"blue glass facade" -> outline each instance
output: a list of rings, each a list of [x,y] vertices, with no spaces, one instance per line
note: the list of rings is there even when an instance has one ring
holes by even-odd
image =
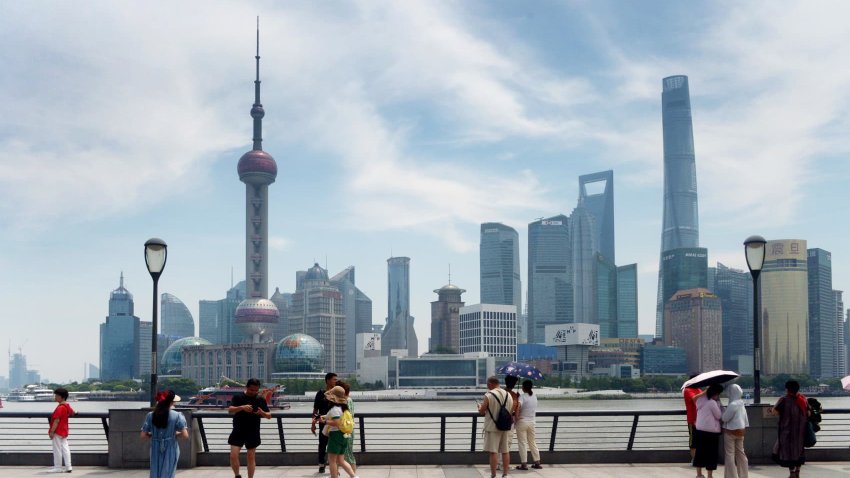
[[[617,296],[617,338],[637,338],[638,334],[638,317],[637,264],[631,264],[617,267],[617,286],[616,290]]]
[[[708,280],[707,249],[695,247],[693,248],[684,248],[665,251],[661,258],[660,279],[660,286],[659,295],[664,305],[677,291],[699,288],[707,288]],[[657,331],[657,336],[663,336],[664,326],[664,319],[663,314],[657,320],[657,326],[661,325],[661,329]],[[664,342],[668,342],[669,338],[664,336]]]
[[[809,362],[810,374],[815,377],[830,378],[838,376],[835,369],[837,342],[836,337],[837,329],[835,315],[835,305],[832,284],[832,270],[831,253],[820,248],[813,248],[807,250],[808,284],[809,336]]]
[[[642,371],[644,375],[686,375],[687,371],[687,363],[686,352],[683,348],[655,345],[645,345],[642,350],[641,361]]]
[[[126,380],[138,377],[140,372],[139,363],[140,333],[139,317],[134,316],[134,303],[132,294],[123,286],[123,274],[122,274],[119,287],[111,292],[108,308],[109,313],[104,323],[100,325],[100,367],[102,380]]]
[[[579,176],[579,205],[584,207],[589,212],[592,219],[593,241],[595,248],[594,252],[600,252],[610,264],[615,264],[614,192],[613,170],[608,170]]]
[[[570,219],[571,260],[572,270],[574,322],[598,324],[597,312],[596,254],[597,247],[594,241],[593,224],[593,219],[588,210],[580,205],[573,210]]]
[[[572,277],[569,220],[564,214],[549,218],[537,220],[528,225],[528,284],[527,297],[528,329],[527,342],[532,343],[543,343],[546,325],[573,322]]]
[[[596,254],[595,272],[596,280],[596,294],[597,318],[600,329],[600,338],[614,338],[619,337],[617,320],[618,316],[617,307],[617,269],[615,265],[607,260],[602,254]]]
[[[747,271],[731,269],[721,263],[717,263],[717,268],[712,268],[714,271],[713,290],[721,302],[722,317],[723,369],[728,370],[739,370],[739,363],[738,356],[753,357],[753,299],[751,274]]]
[[[483,223],[481,227],[480,246],[480,295],[481,303],[492,304],[515,305],[518,312],[522,312],[519,248],[519,238],[516,230],[501,223]]]
[[[407,349],[409,358],[418,356],[418,342],[413,325],[414,318],[410,314],[410,279],[409,271],[410,257],[392,257],[387,260],[388,266],[388,312],[386,325],[382,332],[382,355],[390,355],[393,349]]]
[[[195,336],[195,323],[191,313],[184,303],[174,295],[165,292],[161,296],[161,333],[166,336],[179,338]]]

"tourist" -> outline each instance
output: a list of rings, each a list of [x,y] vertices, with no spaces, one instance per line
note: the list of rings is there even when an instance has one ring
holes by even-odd
[[[694,425],[696,421],[696,408],[694,400],[695,396],[702,392],[701,387],[691,386],[684,389],[683,394],[686,410],[686,416],[689,438],[689,445],[691,460],[693,460],[695,453],[694,437],[695,433],[695,429]],[[692,380],[696,375],[696,374],[689,376]],[[701,470],[698,470],[697,476],[701,475]]]
[[[156,404],[154,410],[147,414],[141,432],[141,439],[150,439],[150,478],[174,478],[180,454],[177,438],[185,439],[189,437],[187,422],[183,414],[177,412],[172,409],[174,403],[180,401],[180,397],[176,395],[172,390],[158,392],[156,396]]]
[[[731,384],[728,389],[729,402],[721,417],[724,431],[724,478],[748,478],[748,459],[744,450],[744,438],[746,430],[749,424],[744,402],[742,398],[743,394],[741,387],[736,384]]]
[[[271,419],[267,402],[259,396],[260,380],[252,378],[247,381],[245,391],[234,396],[228,409],[228,413],[233,415],[233,429],[228,439],[230,447],[230,465],[236,478],[241,478],[240,471],[239,455],[243,446],[246,447],[248,478],[253,478],[256,465],[256,449],[261,443],[260,432],[261,418]]]
[[[352,469],[355,473],[357,468],[356,461],[353,450],[354,448],[354,432],[352,431],[347,437],[347,447],[344,456],[346,462],[351,465]],[[347,402],[348,409],[352,416],[354,415],[354,403],[350,395],[350,385],[345,382],[337,382],[338,386],[340,386],[344,389]]]
[[[698,394],[694,397],[697,413],[694,438],[695,452],[692,465],[697,468],[698,477],[702,476],[701,471],[704,467],[707,471],[707,478],[713,478],[713,471],[717,469],[719,443],[721,432],[721,423],[722,411],[719,402],[719,397],[723,390],[723,385],[713,384],[708,387],[706,391]]]
[[[790,380],[785,383],[786,395],[780,398],[771,410],[772,414],[779,416],[777,440],[773,448],[773,458],[780,466],[789,468],[789,478],[799,478],[800,468],[805,462],[804,439],[808,417],[808,404],[805,397],[799,393],[800,385],[796,380]]]
[[[326,393],[336,386],[337,380],[337,374],[330,372],[325,375],[325,387],[317,392],[314,399],[311,427],[311,432],[316,435],[316,430],[320,417],[326,415],[333,405],[326,399]],[[324,433],[319,433],[318,438],[319,442],[318,447],[318,456],[319,474],[325,473],[325,468],[327,464],[326,453],[328,438]]]
[[[528,470],[527,461],[527,455],[528,449],[530,449],[533,461],[531,468],[537,469],[541,469],[539,448],[536,446],[535,437],[535,421],[537,406],[537,398],[532,391],[533,385],[532,380],[525,380],[522,384],[522,392],[519,396],[520,405],[519,412],[515,426],[518,440],[520,464],[516,469],[519,470]]]
[[[48,434],[52,441],[53,455],[53,467],[48,473],[72,472],[71,454],[67,439],[69,434],[69,417],[77,414],[67,402],[69,392],[64,388],[57,388],[54,392],[54,401],[58,403],[50,418],[50,424]],[[61,467],[64,459],[65,468]]]
[[[320,420],[328,426],[327,452],[331,478],[338,478],[339,474],[339,468],[341,467],[353,478],[357,478],[356,474],[349,463],[345,461],[344,457],[348,443],[344,433],[339,428],[341,419],[345,411],[348,410],[348,399],[345,395],[345,390],[340,386],[335,386],[325,394],[328,401],[333,405],[326,415],[321,416]]]
[[[488,391],[485,395],[483,400],[479,403],[478,412],[485,417],[484,432],[484,451],[489,453],[489,459],[491,478],[495,478],[500,454],[502,459],[502,476],[507,477],[509,468],[509,444],[511,429],[510,423],[502,426],[496,424],[501,421],[501,410],[503,406],[508,412],[513,409],[513,402],[509,393],[500,387],[499,378],[491,375],[487,380]]]

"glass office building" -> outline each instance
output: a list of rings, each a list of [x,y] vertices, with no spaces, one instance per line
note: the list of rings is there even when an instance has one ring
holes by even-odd
[[[397,377],[397,384],[399,388],[434,388],[457,387],[482,387],[486,385],[487,378],[495,373],[495,358],[484,355],[477,356],[447,355],[429,355],[418,358],[399,358],[396,363]]]
[[[519,238],[516,230],[501,223],[482,223],[480,231],[480,298],[482,303],[512,305],[516,306],[516,311],[522,311],[519,247]]]
[[[102,380],[126,380],[139,377],[140,319],[134,315],[134,306],[133,295],[123,286],[123,273],[120,279],[119,287],[111,292],[108,309],[109,313],[104,323],[100,325],[100,367]]]
[[[617,278],[616,290],[617,298],[616,304],[617,316],[617,338],[638,338],[638,297],[637,264],[624,265],[616,268]]]
[[[722,311],[723,359],[723,370],[742,370],[742,363],[750,364],[753,356],[753,308],[752,277],[749,272],[730,268],[718,262],[716,268],[712,268],[714,272],[713,289],[709,288],[720,298]]]
[[[694,247],[669,250],[662,255],[660,272],[661,276],[659,296],[662,300],[665,304],[678,291],[697,288],[707,288],[708,278],[707,250],[703,248]],[[669,337],[664,336],[664,318],[663,313],[657,323],[662,326],[661,331],[657,330],[658,336],[664,338],[665,343],[669,343]]]
[[[586,209],[592,218],[592,228],[595,248],[595,252],[600,252],[611,265],[615,263],[614,190],[613,171],[608,170],[579,176],[579,197],[578,204]]]
[[[184,303],[177,297],[169,293],[161,293],[161,333],[167,336],[181,338],[195,336],[195,323],[191,313]]]
[[[410,276],[409,271],[410,257],[392,257],[387,260],[388,266],[388,312],[386,324],[382,332],[382,355],[391,355],[393,350],[405,350],[409,357],[418,357],[418,340],[413,325],[414,318],[410,314]]]
[[[569,218],[564,214],[528,223],[528,240],[527,343],[542,343],[545,339],[545,325],[573,323],[572,279]]]
[[[835,319],[835,308],[832,284],[832,269],[831,252],[817,248],[812,248],[807,250],[808,297],[809,327],[809,372],[813,377],[832,378],[838,376],[835,369],[835,357],[837,353],[837,329]]]
[[[617,309],[617,269],[615,265],[607,260],[602,254],[596,254],[595,270],[596,282],[596,305],[597,311],[596,315],[600,329],[600,338],[614,338],[619,337],[617,320],[618,316]]]

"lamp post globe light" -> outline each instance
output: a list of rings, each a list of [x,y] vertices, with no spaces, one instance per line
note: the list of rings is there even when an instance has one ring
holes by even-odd
[[[760,340],[759,299],[759,284],[758,279],[764,263],[766,251],[766,241],[762,236],[754,235],[747,238],[744,242],[747,265],[753,279],[753,337],[754,349],[753,353],[754,363],[754,404],[760,404],[760,369],[761,363]]]
[[[167,245],[162,239],[156,238],[152,238],[145,242],[145,260],[147,268],[153,280],[153,305],[152,322],[151,345],[151,366],[150,389],[150,405],[154,407],[157,382],[157,357],[158,317],[158,280],[165,266],[167,258]]]

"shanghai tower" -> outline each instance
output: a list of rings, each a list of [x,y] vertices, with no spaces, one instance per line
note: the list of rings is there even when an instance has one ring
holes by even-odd
[[[237,170],[239,178],[246,186],[246,299],[240,303],[235,312],[235,321],[245,338],[258,343],[279,321],[279,313],[276,306],[268,298],[268,186],[276,180],[277,166],[273,157],[262,149],[262,120],[265,113],[260,100],[259,57],[259,27],[257,31],[256,78],[254,82],[255,100],[250,111],[253,122],[253,148],[239,159]]]
[[[663,151],[664,159],[663,220],[661,246],[661,254],[656,322],[656,337],[662,337],[664,302],[678,290],[668,290],[664,283],[671,284],[670,280],[664,281],[666,272],[667,277],[680,275],[675,271],[665,271],[665,253],[679,249],[698,248],[699,244],[697,187],[692,116],[689,92],[688,76],[679,75],[663,78],[662,103]]]

